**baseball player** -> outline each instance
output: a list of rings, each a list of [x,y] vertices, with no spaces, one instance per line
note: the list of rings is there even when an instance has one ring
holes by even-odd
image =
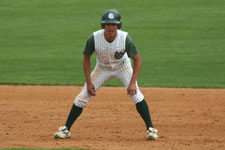
[[[96,95],[96,91],[100,88],[100,86],[108,80],[112,78],[118,78],[124,85],[133,102],[136,104],[136,109],[143,119],[146,125],[147,131],[147,140],[155,140],[159,137],[157,136],[158,130],[154,128],[151,119],[147,104],[142,93],[139,88],[137,82],[138,75],[140,71],[142,62],[140,55],[137,50],[133,41],[127,32],[120,30],[122,25],[121,17],[119,12],[111,9],[104,12],[102,16],[101,23],[102,29],[95,32],[88,38],[83,54],[83,68],[86,80],[86,82],[82,90],[76,97],[73,104],[65,125],[59,128],[59,131],[54,134],[54,138],[59,139],[70,138],[71,136],[70,130],[72,125],[82,112],[83,109],[91,97]],[[93,52],[95,52],[97,61],[94,69],[90,74],[90,59]],[[130,58],[134,60],[133,68],[131,64]]]

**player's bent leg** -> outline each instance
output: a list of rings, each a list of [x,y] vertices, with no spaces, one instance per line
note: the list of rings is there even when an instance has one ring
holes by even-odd
[[[150,115],[149,111],[148,106],[145,100],[143,99],[141,102],[137,103],[136,104],[136,108],[138,112],[144,121],[146,125],[146,126],[147,131],[149,127],[153,127],[153,126]]]
[[[112,76],[112,75],[109,70],[101,68],[101,67],[97,65],[93,71],[92,70],[91,76],[91,80],[95,87],[95,91],[97,91],[101,86],[103,84],[108,80],[113,77]],[[79,107],[84,108],[86,104],[87,104],[89,100],[92,96],[90,95],[89,94],[87,90],[87,84],[85,83],[84,87],[78,96],[75,98],[74,103],[75,105]]]
[[[144,121],[146,125],[147,131],[147,139],[150,140],[156,140],[158,137],[158,130],[154,128],[153,129],[153,125],[151,119],[150,113],[148,107],[148,106],[145,100],[143,99],[142,101],[136,104],[136,108],[138,112]]]
[[[81,108],[74,105],[76,104],[73,104],[67,119],[65,126],[60,127],[58,131],[54,134],[54,138],[57,139],[61,139],[70,138],[71,136],[70,129],[75,120],[79,117],[83,109],[84,108]]]
[[[76,97],[74,101],[74,104],[79,107],[82,108],[86,107],[85,106],[88,102],[91,97],[88,93],[87,89],[87,85],[86,82],[82,90]]]
[[[141,92],[136,82],[137,93],[134,95],[132,95],[130,96],[134,103],[136,104],[140,102],[144,99],[144,96]]]
[[[83,110],[83,108],[78,107],[74,104],[73,104],[69,114],[65,125],[68,129],[70,132],[70,129],[73,124],[78,117],[79,117]]]
[[[138,86],[137,82],[136,81],[136,86],[137,92],[135,95],[131,95],[131,98],[136,105],[137,110],[140,115],[144,121],[146,125],[147,131],[147,139],[150,140],[156,140],[158,137],[157,132],[158,134],[158,130],[154,128],[153,127],[148,106],[145,100],[144,101],[144,96],[141,92]],[[130,81],[132,77],[133,72],[132,67],[130,63],[127,63],[122,66],[117,76],[117,78],[121,80],[121,81],[124,85],[126,89],[127,89],[130,83]]]
[[[65,126],[61,127],[60,127],[59,131],[54,134],[54,138],[61,139],[67,138],[71,137],[70,129],[72,125],[80,115],[81,114],[83,109],[88,102],[91,97],[88,93],[87,91],[87,87],[86,82],[82,90],[76,97],[74,101],[74,103],[68,116]],[[91,79],[95,87],[96,92],[104,82],[111,78],[111,74],[106,70],[102,70],[100,67],[96,66],[96,67],[91,74]]]
[[[127,89],[130,83],[133,73],[133,71],[130,61],[129,61],[125,63],[124,63],[117,72],[116,77],[117,78],[121,81],[126,89]],[[135,104],[142,101],[144,99],[144,95],[141,92],[138,86],[137,82],[136,81],[136,85],[137,93],[135,95],[131,95],[131,98]]]

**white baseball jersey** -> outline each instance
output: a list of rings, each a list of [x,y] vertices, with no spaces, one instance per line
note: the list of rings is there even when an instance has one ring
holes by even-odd
[[[117,30],[117,36],[114,41],[110,42],[106,41],[104,37],[104,29],[100,30],[93,33],[94,37],[94,40],[96,55],[97,62],[95,67],[91,74],[91,80],[95,87],[96,92],[100,87],[103,84],[108,80],[112,78],[118,78],[124,85],[126,89],[127,89],[130,83],[133,73],[133,69],[131,65],[131,62],[127,55],[127,53],[125,53],[126,49],[126,38],[128,33],[120,30]],[[84,87],[80,93],[75,99],[74,102],[76,106],[83,108],[87,103],[91,97],[92,96],[88,94],[87,88],[87,84],[85,83]],[[137,92],[135,95],[131,95],[131,98],[135,104],[136,103],[141,102],[144,98],[143,94],[139,90],[137,82],[136,81]],[[115,54],[117,53],[121,53],[120,57],[116,58]]]
[[[117,30],[117,35],[115,39],[115,40],[110,43],[104,39],[104,29],[103,29],[93,33],[94,37],[95,48],[97,59],[97,64],[103,67],[111,68],[111,69],[115,68],[120,65],[125,61],[129,61],[130,60],[127,55],[127,53],[123,53],[125,54],[121,57],[123,58],[117,59],[115,57],[115,53],[118,52],[118,53],[125,52],[125,46],[126,38],[128,33],[120,30]]]

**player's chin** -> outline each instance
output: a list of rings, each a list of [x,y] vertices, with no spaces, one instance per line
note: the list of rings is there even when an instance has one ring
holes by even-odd
[[[108,35],[115,35],[116,33],[116,31],[114,30],[110,30],[106,32],[108,32]]]

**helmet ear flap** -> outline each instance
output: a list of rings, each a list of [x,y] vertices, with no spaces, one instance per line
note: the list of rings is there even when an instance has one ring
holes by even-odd
[[[101,28],[104,29],[104,25],[105,24],[101,23]]]
[[[120,23],[118,25],[118,29],[121,29],[122,25],[122,21],[120,19]]]

